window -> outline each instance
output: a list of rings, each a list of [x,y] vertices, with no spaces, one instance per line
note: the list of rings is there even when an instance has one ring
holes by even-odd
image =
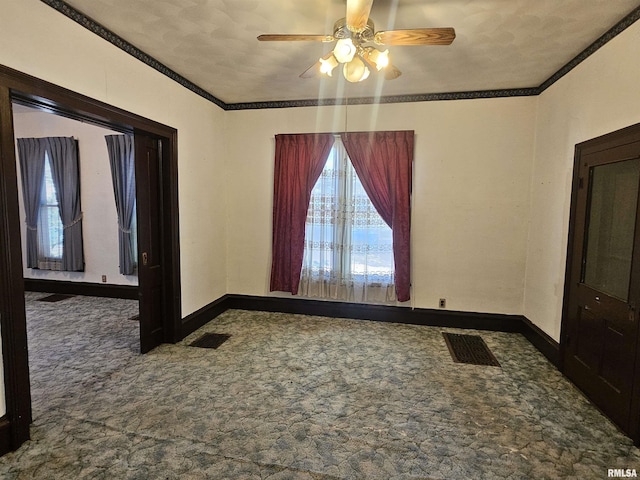
[[[72,137],[48,137],[44,138],[17,138],[26,225],[26,266],[29,268],[70,271],[84,271],[84,261],[82,235],[82,214],[80,198],[78,147],[77,141]]]
[[[40,201],[40,207],[38,219],[38,268],[52,270],[60,270],[61,268],[63,249],[63,225],[62,225],[56,191],[52,175],[51,164],[49,155],[45,153],[44,171]]]
[[[319,179],[312,190],[305,231],[304,256],[300,288],[300,294],[305,296],[362,302],[382,303],[395,301],[394,268],[392,230],[379,215],[364,189],[348,156],[340,137],[336,136],[335,141]]]
[[[270,291],[282,291],[298,295],[302,281],[306,283],[304,295],[313,295],[328,298],[352,299],[356,301],[376,301],[367,289],[369,285],[383,292],[386,284],[367,283],[359,292],[352,292],[316,295],[310,287],[326,289],[328,285],[327,272],[318,268],[324,277],[313,278],[313,255],[306,255],[312,261],[303,269],[305,245],[305,227],[311,193],[320,176],[337,137],[326,133],[310,134],[276,134],[274,173],[273,240]],[[414,131],[400,131],[353,132],[341,134],[336,149],[343,145],[350,158],[343,154],[340,158],[350,161],[377,211],[387,224],[392,226],[395,296],[400,303],[410,300],[410,247],[411,195]],[[332,251],[344,250],[344,235],[337,239],[339,232],[345,232],[345,228],[336,228],[333,232],[334,241],[322,240],[326,243],[337,243]],[[377,297],[390,301],[394,294]],[[349,284],[354,275],[339,282]],[[338,222],[340,216],[329,220],[324,223]],[[354,276],[365,279],[369,274]],[[332,269],[336,270],[336,263],[332,262]],[[345,183],[345,189],[354,188]],[[337,278],[333,270],[330,274]]]

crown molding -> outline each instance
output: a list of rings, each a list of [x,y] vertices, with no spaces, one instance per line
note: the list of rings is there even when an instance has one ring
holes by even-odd
[[[539,95],[614,38],[640,19],[640,5],[609,30],[537,87],[459,92],[432,93],[353,98],[348,99],[340,98],[273,101],[233,103],[226,103],[163,64],[153,57],[140,50],[116,34],[72,7],[62,0],[40,0],[105,40],[188,89],[226,111],[261,109],[351,105],[401,103],[511,97],[532,96]]]
[[[226,110],[228,105],[224,102],[163,64],[153,57],[147,54],[128,42],[99,23],[80,12],[61,0],[41,0],[41,1],[110,43],[124,51],[143,63],[149,66],[188,89],[200,96]]]
[[[245,110],[252,109],[306,107],[346,105],[384,104],[393,103],[406,103],[432,101],[463,100],[469,99],[526,96],[534,96],[539,94],[539,88],[528,88],[478,91],[416,94],[399,95],[375,97],[363,97],[334,99],[336,98],[323,99],[255,102],[227,104],[226,110]]]
[[[640,19],[640,5],[609,30],[561,68],[538,87],[540,94],[567,74],[590,56]]]

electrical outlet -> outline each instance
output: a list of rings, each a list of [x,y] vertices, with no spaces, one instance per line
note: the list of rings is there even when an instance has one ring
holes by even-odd
[[[106,275],[102,275],[102,283],[106,283],[107,281],[107,277]]]
[[[439,308],[446,308],[446,299],[442,298],[439,301]]]

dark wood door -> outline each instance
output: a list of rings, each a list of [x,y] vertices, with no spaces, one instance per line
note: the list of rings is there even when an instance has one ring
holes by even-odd
[[[577,190],[574,194],[573,237],[569,255],[567,287],[568,295],[563,326],[564,373],[594,401],[596,405],[627,433],[634,431],[632,409],[638,338],[638,321],[636,311],[640,293],[640,228],[639,221],[640,163],[640,141],[622,142],[616,146],[596,147],[582,149],[576,159],[578,171]]]
[[[138,257],[140,328],[140,340],[141,352],[145,353],[157,346],[165,340],[164,321],[163,269],[162,234],[161,222],[162,188],[161,176],[162,170],[162,145],[160,141],[136,132],[135,139],[135,147],[136,199],[138,235]]]

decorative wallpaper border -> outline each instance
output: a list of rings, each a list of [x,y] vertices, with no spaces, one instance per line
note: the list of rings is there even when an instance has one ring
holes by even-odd
[[[276,108],[310,107],[348,104],[353,105],[456,100],[487,98],[530,96],[539,95],[607,43],[640,19],[640,5],[614,26],[545,81],[540,86],[527,88],[461,92],[416,94],[375,97],[364,97],[345,99],[316,99],[237,103],[227,104],[131,44],[122,38],[72,7],[62,0],[40,0],[112,44],[188,89],[225,110],[242,110]]]
[[[301,100],[281,101],[257,102],[227,104],[227,110],[240,110],[270,108],[283,108],[316,106],[339,105],[352,105],[398,103],[455,100],[523,96],[534,96],[539,94],[539,88],[531,88],[492,90],[462,92],[398,95],[377,97],[358,97],[354,98]]]
[[[561,68],[538,87],[539,93],[541,93],[552,85],[572,70],[587,58],[637,21],[640,20],[640,5],[589,46]]]
[[[228,106],[227,104],[195,84],[136,47],[90,18],[80,12],[61,0],[40,0],[105,40],[117,47],[193,92],[226,110]]]

